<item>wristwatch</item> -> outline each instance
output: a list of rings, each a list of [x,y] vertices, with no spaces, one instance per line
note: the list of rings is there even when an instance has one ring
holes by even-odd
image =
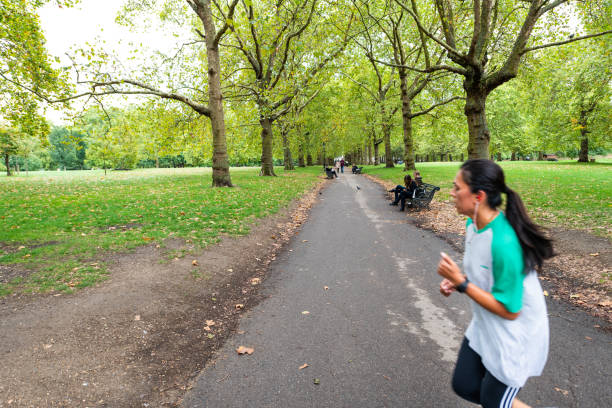
[[[469,282],[470,282],[468,278],[466,277],[465,276],[465,280],[460,284],[456,286],[456,290],[461,293],[465,293],[466,290]]]

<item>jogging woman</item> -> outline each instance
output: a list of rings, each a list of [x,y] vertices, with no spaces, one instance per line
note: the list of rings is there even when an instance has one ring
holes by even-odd
[[[465,162],[457,173],[451,193],[458,212],[469,217],[467,221],[463,273],[455,262],[443,253],[438,266],[438,273],[445,278],[440,284],[440,292],[447,297],[455,291],[466,294],[471,300],[473,316],[460,349],[452,381],[453,390],[462,398],[485,407],[528,407],[514,397],[530,376],[540,376],[547,359],[549,336],[548,320],[544,297],[535,269],[541,267],[544,260],[553,256],[552,243],[530,219],[518,194],[506,186],[502,169],[492,161],[478,159]],[[498,208],[502,202],[502,194],[506,194],[506,210],[503,214]]]

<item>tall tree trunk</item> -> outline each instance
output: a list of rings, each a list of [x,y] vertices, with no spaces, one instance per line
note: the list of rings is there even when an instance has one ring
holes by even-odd
[[[374,162],[375,166],[378,166],[380,164],[379,159],[379,144],[375,142],[374,145]]]
[[[382,126],[383,135],[385,150],[385,168],[393,168],[394,166],[391,148],[390,140],[391,128],[390,124],[386,123]]]
[[[220,62],[218,45],[215,41],[216,31],[210,6],[210,1],[203,1],[200,3],[202,12],[198,14],[204,25],[208,67],[208,86],[210,117],[213,137],[213,166],[212,183],[213,187],[232,187],[231,179],[229,171],[229,162],[227,152],[227,144],[226,139],[222,96],[220,78]]]
[[[9,154],[5,154],[5,163],[7,174],[7,176],[11,176],[11,174],[9,162]]]
[[[298,147],[298,166],[301,167],[306,167],[305,160],[305,153],[306,139],[309,135],[303,135],[301,126],[299,126],[298,129],[298,135],[300,135]]]
[[[306,167],[305,161],[304,148],[304,142],[302,141],[300,141],[298,151],[298,166],[301,167]]]
[[[273,145],[272,122],[269,118],[260,118],[260,123],[262,127],[261,135],[262,141],[262,155],[261,159],[262,165],[260,173],[261,176],[277,176],[274,172],[273,163]]]
[[[482,158],[489,159],[489,150],[490,134],[487,123],[486,116],[486,103],[487,93],[484,84],[480,83],[479,78],[466,78],[463,85],[466,92],[466,102],[464,112],[467,118],[469,134],[468,149],[468,159]]]
[[[581,131],[581,136],[582,136],[580,149],[578,161],[579,162],[587,163],[588,161],[588,148],[589,144],[588,133],[584,127]]]
[[[284,169],[287,170],[294,170],[294,168],[292,156],[289,144],[289,141],[286,130],[281,130],[281,134],[283,145],[283,151],[284,155],[283,159]]]
[[[511,157],[511,161],[516,161],[516,152],[514,151],[512,151]]]
[[[401,69],[399,71],[400,80],[403,129],[404,155],[403,154],[404,166],[404,170],[408,171],[416,169],[415,164],[414,147],[412,131],[411,101],[408,94],[407,77],[405,70]]]
[[[307,166],[312,166],[313,164],[312,155],[309,151],[306,157],[306,162]]]

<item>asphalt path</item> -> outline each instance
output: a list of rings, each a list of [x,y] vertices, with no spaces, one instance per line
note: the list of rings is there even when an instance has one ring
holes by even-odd
[[[239,329],[201,373],[183,401],[183,407],[472,407],[454,395],[450,383],[457,351],[470,318],[468,299],[461,294],[445,298],[438,293],[440,277],[435,273],[440,251],[444,251],[458,262],[462,256],[432,233],[410,225],[405,214],[390,206],[383,188],[362,176],[344,173],[324,190],[308,221],[271,266],[262,288],[267,298],[243,317]],[[547,299],[551,326],[551,351],[543,376],[529,380],[518,397],[535,407],[612,407],[612,336],[595,327],[604,324],[561,302]],[[239,345],[254,348],[253,355],[238,355],[235,350]]]

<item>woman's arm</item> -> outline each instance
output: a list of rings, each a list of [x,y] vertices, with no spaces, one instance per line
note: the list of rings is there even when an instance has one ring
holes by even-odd
[[[473,283],[469,282],[465,291],[468,296],[485,309],[505,319],[512,320],[516,319],[520,313],[512,313],[507,310],[503,304],[496,300],[494,296],[490,293],[477,286]],[[465,281],[466,277],[461,272],[457,264],[447,255],[443,253],[438,266],[438,273],[445,278],[456,287]]]

